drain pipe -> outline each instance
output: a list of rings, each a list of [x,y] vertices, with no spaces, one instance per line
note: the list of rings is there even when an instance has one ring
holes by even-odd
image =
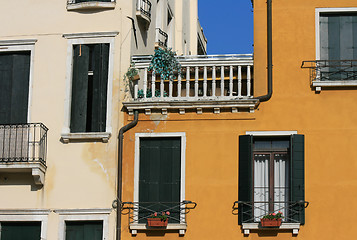
[[[272,87],[272,83],[273,77],[272,70],[273,66],[272,61],[272,0],[267,0],[267,73],[268,87],[268,91],[267,95],[265,95],[257,97],[257,99],[261,102],[267,101],[271,98],[273,90]]]
[[[118,137],[119,142],[118,151],[118,171],[117,176],[118,174],[117,185],[117,202],[116,200],[117,205],[117,209],[116,236],[116,240],[120,240],[121,238],[121,213],[120,209],[122,200],[122,165],[123,151],[123,147],[124,133],[137,125],[138,121],[139,112],[136,110],[134,113],[134,120],[120,129]]]

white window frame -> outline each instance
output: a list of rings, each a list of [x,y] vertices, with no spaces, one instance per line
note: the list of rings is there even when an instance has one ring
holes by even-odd
[[[103,240],[107,240],[109,235],[109,216],[111,212],[111,209],[70,209],[64,210],[60,209],[62,210],[55,210],[56,213],[59,214],[59,228],[58,239],[61,240],[65,240],[66,232],[66,222],[69,221],[103,221],[103,231],[102,238]]]
[[[29,83],[28,102],[27,123],[31,122],[31,110],[32,90],[33,82],[34,62],[34,58],[35,44],[37,41],[37,39],[23,39],[21,40],[1,40],[0,43],[0,52],[15,52],[30,51],[30,64]]]
[[[254,137],[265,136],[269,137],[280,136],[290,136],[299,133],[296,131],[246,131],[246,135],[250,135]],[[300,223],[285,223],[283,222],[279,228],[280,229],[288,230],[292,230],[293,234],[294,235],[298,235],[300,227]],[[244,223],[242,224],[242,228],[243,230],[245,235],[249,235],[251,230],[255,230],[262,229],[259,227],[259,223]]]
[[[48,215],[50,212],[50,210],[0,210],[0,231],[1,229],[1,222],[41,222],[41,239],[47,239],[47,231],[48,219]],[[0,240],[1,238],[1,230],[0,232]]]
[[[64,125],[61,136],[63,142],[67,143],[71,140],[100,140],[103,142],[107,142],[111,135],[112,129],[111,123],[112,107],[113,76],[114,60],[114,42],[115,38],[118,34],[118,32],[100,32],[98,33],[89,33],[67,34],[63,35],[64,38],[68,39],[67,51],[66,72],[66,91],[65,98],[64,121]],[[105,132],[94,132],[72,133],[70,131],[72,90],[73,62],[73,46],[80,44],[99,44],[102,43],[108,43],[109,45],[108,77],[107,98],[106,128]]]
[[[185,201],[185,169],[186,163],[185,165],[186,159],[186,132],[173,132],[171,133],[135,133],[135,148],[134,171],[134,202],[139,202],[139,189],[140,155],[140,138],[152,138],[173,137],[181,137],[181,175],[180,198],[180,202]],[[167,229],[170,230],[179,230],[180,235],[184,235],[187,226],[184,224],[170,224],[169,222]],[[137,232],[137,230],[143,230],[147,229],[145,224],[132,224],[130,227],[134,236]],[[181,212],[180,217],[180,222],[185,220],[185,214]],[[134,221],[137,220],[134,216]]]
[[[340,13],[353,12],[357,12],[357,7],[353,7],[349,8],[316,8],[315,11],[315,24],[316,54],[316,60],[321,60],[320,41],[320,17],[321,13]],[[318,92],[322,90],[322,87],[336,87],[340,86],[342,87],[357,86],[357,81],[321,81],[317,80],[312,82],[312,86],[316,88],[314,90]]]

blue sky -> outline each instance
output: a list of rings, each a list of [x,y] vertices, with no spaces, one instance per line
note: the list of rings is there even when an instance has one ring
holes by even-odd
[[[253,53],[253,15],[251,1],[249,0],[198,0],[199,19],[208,40],[207,50],[207,54],[236,54]]]

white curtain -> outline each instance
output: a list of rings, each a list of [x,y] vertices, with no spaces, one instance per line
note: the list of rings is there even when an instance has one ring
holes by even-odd
[[[254,154],[254,221],[260,221],[260,218],[267,214],[269,211],[269,204],[267,203],[269,200],[269,162],[270,154]]]
[[[288,215],[288,203],[282,203],[288,201],[288,185],[289,187],[288,181],[289,177],[287,153],[284,153],[280,154],[274,154],[274,208],[274,212],[282,211],[284,217],[282,221],[286,220],[286,216]]]

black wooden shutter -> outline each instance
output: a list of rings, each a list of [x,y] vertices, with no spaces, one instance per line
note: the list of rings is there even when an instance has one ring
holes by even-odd
[[[290,211],[291,217],[294,221],[299,222],[304,225],[305,221],[305,212],[304,205],[305,197],[304,170],[304,135],[292,135],[290,145],[291,143],[291,202],[297,202],[301,201],[301,204],[294,205],[292,211]]]
[[[105,132],[106,126],[107,101],[107,93],[108,77],[109,55],[109,44],[95,44],[93,50],[92,60],[93,72],[93,82],[91,114],[91,131],[96,132]]]
[[[252,149],[253,141],[253,137],[249,135],[243,135],[239,137],[239,180],[238,201],[250,202],[247,204],[251,204],[252,200],[253,190],[253,170],[252,168],[253,164],[252,156],[253,158]],[[238,216],[238,220],[239,224],[247,221],[253,217],[252,212],[252,206],[245,204],[239,204]]]
[[[139,200],[141,208],[139,212],[139,222],[145,222],[147,217],[154,211],[160,212],[168,208],[173,208],[169,211],[171,212],[170,223],[178,222],[179,216],[179,209],[177,204],[180,200],[181,172],[181,138],[140,138],[140,159],[139,182]],[[143,208],[150,208],[152,211],[148,211]],[[166,203],[163,205],[158,203]],[[146,202],[152,202],[149,204]]]
[[[88,79],[89,57],[89,46],[85,45],[74,45],[73,50],[73,64],[72,91],[71,114],[71,119],[70,128],[72,133],[79,132],[86,132],[87,112],[88,90]]]
[[[8,53],[0,54],[0,124],[4,124],[27,123],[28,105],[29,80],[30,68],[30,51],[22,51],[24,52]]]

